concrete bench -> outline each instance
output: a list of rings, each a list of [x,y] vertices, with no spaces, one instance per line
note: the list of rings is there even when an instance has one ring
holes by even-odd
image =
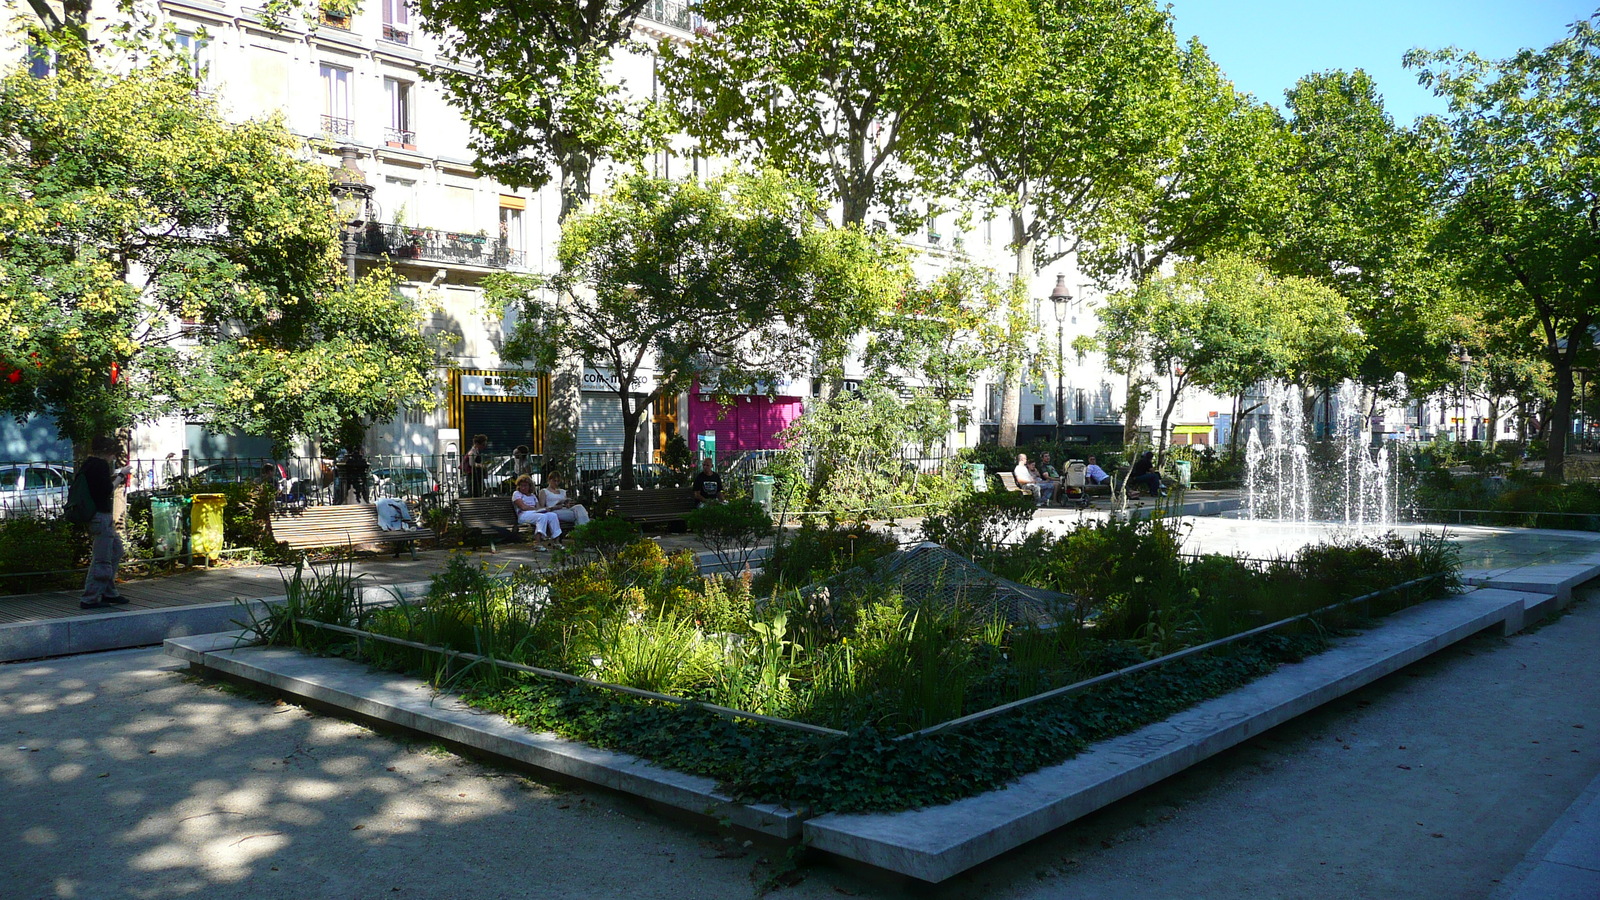
[[[378,527],[375,504],[311,506],[272,515],[269,521],[273,539],[295,550],[300,551],[349,545],[378,544],[396,544],[410,550],[413,559],[417,559],[415,541],[435,538],[434,532],[428,529],[416,529],[400,531],[385,531]],[[394,555],[399,556],[401,547],[397,545]]]

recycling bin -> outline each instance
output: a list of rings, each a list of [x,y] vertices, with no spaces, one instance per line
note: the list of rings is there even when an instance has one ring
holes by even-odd
[[[217,558],[224,546],[224,515],[227,499],[224,494],[197,494],[192,497],[191,514],[191,551],[194,555],[203,556],[209,560]]]
[[[1178,484],[1185,489],[1191,486],[1191,461],[1185,460],[1180,460],[1175,462],[1175,466]]]
[[[757,474],[753,476],[752,497],[755,502],[759,504],[770,513],[772,506],[772,502],[775,480],[774,476]]]
[[[176,557],[182,554],[187,528],[188,498],[172,496],[158,496],[151,499],[151,513],[154,556],[159,557]]]
[[[969,474],[974,491],[979,492],[985,492],[987,488],[985,469],[984,464],[963,464],[963,467]]]

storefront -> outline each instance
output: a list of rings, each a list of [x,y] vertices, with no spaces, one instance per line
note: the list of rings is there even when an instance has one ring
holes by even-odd
[[[544,424],[548,413],[548,381],[546,377],[508,370],[455,369],[450,372],[449,426],[460,431],[463,452],[476,434],[488,435],[490,452],[496,455],[508,454],[517,446],[528,446],[534,454],[542,453]]]
[[[1208,445],[1212,443],[1212,436],[1215,429],[1213,425],[1209,423],[1201,424],[1179,424],[1174,426],[1171,442],[1174,445]]]
[[[802,400],[793,385],[786,383],[778,386],[779,394],[770,398],[764,394],[737,394],[720,396],[697,389],[689,396],[689,440],[708,432],[716,434],[716,450],[719,457],[750,450],[778,449],[783,446],[777,435],[802,413]]]
[[[576,438],[578,453],[590,455],[592,461],[585,462],[584,466],[603,468],[619,463],[624,437],[622,399],[616,391],[617,381],[613,370],[586,367],[582,376],[579,427]],[[646,410],[639,423],[639,431],[634,435],[636,459],[642,462],[650,459],[651,410]],[[630,402],[637,403],[640,396],[655,390],[655,376],[653,372],[639,372],[631,386]]]

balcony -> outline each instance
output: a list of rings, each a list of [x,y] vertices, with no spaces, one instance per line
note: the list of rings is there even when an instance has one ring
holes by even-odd
[[[349,137],[354,133],[354,120],[323,114],[320,119],[321,133],[326,136],[333,137]]]
[[[692,31],[703,22],[703,18],[695,12],[692,5],[664,0],[647,0],[638,18],[669,26],[684,31]]]
[[[493,239],[483,234],[468,234],[384,223],[369,223],[358,241],[358,253],[391,257],[395,259],[495,268],[522,268],[525,263],[524,251],[510,249],[503,239]]]
[[[385,127],[385,141],[387,146],[411,150],[416,150],[416,136],[413,130],[390,127]]]
[[[382,36],[385,41],[402,45],[411,45],[411,32],[408,26],[384,23],[382,27]]]

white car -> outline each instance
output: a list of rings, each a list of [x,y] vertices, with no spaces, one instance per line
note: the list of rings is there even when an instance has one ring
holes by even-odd
[[[58,514],[64,507],[74,473],[72,467],[45,463],[0,463],[0,519],[27,515],[50,516]]]

